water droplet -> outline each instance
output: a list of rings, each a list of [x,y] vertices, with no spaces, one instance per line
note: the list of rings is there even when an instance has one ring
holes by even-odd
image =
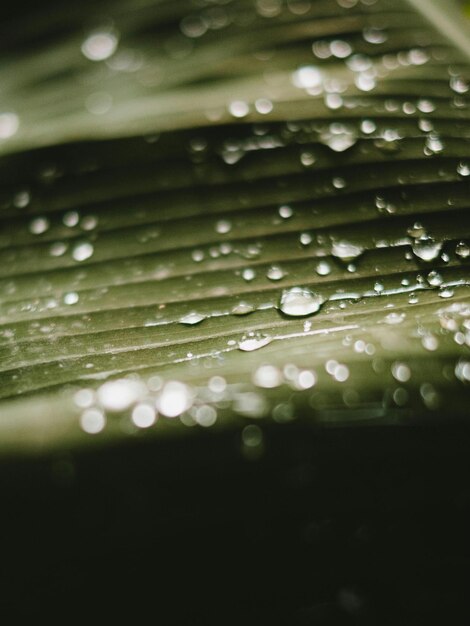
[[[425,349],[429,351],[433,351],[437,350],[439,344],[438,340],[434,335],[430,334],[425,334],[422,338],[422,344]]]
[[[467,259],[470,255],[470,246],[466,243],[462,241],[456,245],[455,252],[458,257],[462,259]]]
[[[13,198],[13,205],[17,208],[24,208],[30,203],[31,197],[30,193],[28,191],[24,190],[15,194]]]
[[[310,233],[305,232],[300,234],[299,239],[300,243],[304,246],[306,246],[310,245],[312,241],[312,237],[310,234]]]
[[[120,379],[106,382],[99,388],[97,393],[99,401],[103,408],[111,412],[121,412],[127,409],[139,399],[145,391],[145,386],[141,383],[135,380],[125,379]]]
[[[39,217],[32,220],[29,225],[29,229],[32,234],[42,234],[48,230],[50,226],[50,223],[48,219],[44,217]]]
[[[425,227],[419,222],[417,221],[411,226],[407,229],[407,232],[410,237],[416,238],[423,237],[426,233]]]
[[[440,289],[439,293],[439,297],[446,299],[453,297],[454,293],[454,290],[449,287],[444,288]]]
[[[306,167],[308,167],[314,164],[316,160],[314,155],[310,152],[302,152],[300,158],[301,163]]]
[[[74,211],[71,211],[66,213],[63,217],[63,221],[64,225],[71,228],[77,225],[79,221],[79,216],[78,212]]]
[[[360,256],[364,251],[363,247],[344,240],[332,243],[332,254],[336,257],[344,261],[352,260]]]
[[[393,325],[399,324],[401,323],[405,320],[406,316],[407,315],[403,312],[392,312],[388,314],[387,314],[384,320],[386,324]]]
[[[249,106],[246,102],[242,101],[232,101],[229,106],[229,111],[232,116],[236,118],[242,118],[248,115],[249,111]]]
[[[197,262],[201,262],[204,258],[204,252],[201,250],[193,250],[191,254],[193,261]]]
[[[291,218],[293,214],[293,210],[290,206],[286,205],[282,205],[284,206],[279,207],[278,212],[281,218],[286,219]]]
[[[268,269],[267,274],[267,278],[273,281],[277,281],[282,279],[285,275],[284,271],[279,266],[275,266],[273,265]]]
[[[320,141],[329,147],[333,152],[343,152],[355,145],[358,139],[358,136],[355,130],[346,127],[341,124],[334,123],[330,125],[329,129],[320,134]]]
[[[231,230],[232,226],[231,222],[227,220],[219,220],[216,224],[215,229],[217,233],[221,234],[225,234],[227,233]]]
[[[332,181],[333,187],[336,189],[342,189],[346,187],[346,182],[343,178],[339,177],[335,177]]]
[[[299,287],[293,287],[282,292],[279,305],[280,310],[286,315],[291,316],[303,316],[310,315],[317,312],[325,301],[325,299],[321,294],[315,293],[307,288]]]
[[[361,127],[360,125],[361,130],[363,133],[368,135],[374,133],[377,129],[376,123],[371,120],[366,119],[361,122]]]
[[[330,274],[331,272],[331,268],[328,262],[323,260],[318,262],[315,269],[317,273],[321,276],[326,276]]]
[[[293,73],[292,78],[292,83],[297,87],[303,89],[315,89],[320,87],[322,83],[322,74],[319,69],[313,66],[303,66],[298,69]]]
[[[440,154],[444,149],[444,145],[441,139],[435,134],[431,134],[426,138],[425,143],[424,153],[429,156],[436,154]]]
[[[459,175],[465,177],[470,176],[470,166],[469,164],[461,161],[457,167],[457,171]]]
[[[80,425],[83,431],[89,434],[97,434],[103,430],[106,424],[106,420],[105,416],[102,411],[94,408],[91,408],[84,411],[80,417]]]
[[[443,246],[443,242],[439,242],[428,236],[421,236],[413,243],[412,248],[414,255],[423,261],[427,262],[431,261],[437,258]]]
[[[88,259],[93,255],[94,249],[93,245],[88,242],[83,242],[76,245],[75,246],[72,253],[74,260],[81,262]]]
[[[179,322],[186,325],[195,325],[201,322],[205,319],[205,316],[196,312],[192,312],[180,318]]]
[[[156,421],[157,416],[155,408],[149,404],[142,403],[136,405],[133,409],[131,417],[132,422],[139,428],[148,428],[152,426]]]
[[[69,292],[64,295],[64,303],[67,305],[71,305],[75,304],[79,301],[79,297],[78,293],[74,292]]]
[[[7,112],[5,113],[0,113],[0,140],[4,140],[9,138],[16,134],[18,130],[19,126],[19,118],[15,113]]]
[[[244,280],[248,282],[252,281],[255,277],[256,276],[255,271],[251,268],[245,268],[242,272],[242,276]]]
[[[238,348],[242,351],[251,352],[259,349],[267,345],[272,342],[272,337],[264,335],[257,333],[251,332],[242,337],[242,338],[238,343]]]
[[[263,436],[262,431],[257,425],[251,424],[252,425],[245,426],[242,431],[242,442],[244,446],[251,448],[255,448],[261,445],[263,440]]]
[[[193,400],[193,395],[191,389],[183,383],[178,381],[168,381],[164,385],[160,395],[157,399],[157,408],[161,414],[167,417],[172,418],[176,417],[180,415],[191,407]]]
[[[282,382],[282,374],[280,370],[276,367],[272,365],[261,365],[255,372],[253,376],[253,380],[254,384],[260,387],[267,388],[274,388],[279,386]]]
[[[392,366],[392,374],[395,379],[399,382],[406,382],[410,379],[411,375],[411,371],[408,365],[404,363],[400,362],[395,362]]]
[[[117,48],[118,42],[118,38],[116,33],[108,31],[93,32],[86,38],[81,47],[81,51],[86,58],[92,61],[101,61],[107,59],[113,55]]]
[[[270,100],[262,98],[255,101],[255,108],[258,113],[265,115],[270,113],[273,109],[273,104]]]

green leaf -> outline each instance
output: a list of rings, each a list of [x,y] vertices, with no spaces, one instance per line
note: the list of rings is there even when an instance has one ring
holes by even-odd
[[[262,449],[262,425],[299,419],[327,424],[401,423],[430,418],[443,406],[456,415],[465,415],[470,377],[470,315],[469,296],[470,222],[468,198],[470,175],[469,74],[466,26],[457,22],[442,4],[413,1],[252,3],[238,0],[213,11],[181,1],[115,5],[111,27],[88,13],[90,7],[58,11],[53,19],[33,20],[31,32],[21,32],[18,21],[9,24],[8,61],[1,65],[4,112],[0,114],[1,159],[0,302],[0,436],[2,454],[103,443],[127,437],[180,435],[190,428],[243,428],[242,449],[249,455]]]

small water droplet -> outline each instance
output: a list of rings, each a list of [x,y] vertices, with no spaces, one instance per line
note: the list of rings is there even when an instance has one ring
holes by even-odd
[[[249,282],[253,280],[254,280],[255,276],[256,276],[255,271],[251,268],[245,268],[242,272],[242,276],[245,281]]]
[[[88,242],[83,242],[76,245],[75,246],[72,253],[74,260],[81,262],[88,259],[93,255],[94,249],[93,245]]]
[[[318,262],[315,269],[318,275],[322,276],[326,276],[330,274],[331,272],[331,268],[328,262],[323,260]]]
[[[198,324],[204,320],[205,316],[196,312],[192,312],[182,317],[179,321],[181,324],[188,325],[194,325]]]
[[[279,386],[282,382],[282,374],[280,370],[276,367],[272,365],[261,365],[255,372],[253,376],[253,380],[254,384],[260,387],[267,388],[274,388]]]
[[[232,226],[231,222],[227,220],[219,220],[216,224],[215,229],[217,233],[221,234],[225,234],[227,233],[231,230]]]
[[[67,305],[71,305],[75,304],[79,301],[79,297],[78,293],[74,292],[69,292],[64,295],[64,303]]]
[[[392,366],[392,374],[395,379],[399,382],[406,382],[410,379],[411,375],[411,371],[408,365],[404,363],[400,362],[395,362]]]
[[[281,218],[286,219],[291,218],[293,215],[293,210],[290,206],[286,205],[282,205],[284,206],[279,207],[278,212]]]
[[[462,259],[467,259],[470,255],[470,246],[466,243],[462,241],[456,245],[455,252],[458,257]]]
[[[401,323],[405,320],[406,316],[407,315],[403,312],[392,312],[388,314],[387,314],[384,320],[386,324],[392,325],[396,325]]]
[[[458,166],[457,167],[457,171],[460,176],[466,177],[470,176],[470,166],[468,163],[464,162],[460,162]]]
[[[232,116],[236,118],[242,118],[248,115],[249,111],[249,105],[243,101],[238,100],[230,103],[229,107],[229,111]]]
[[[48,219],[44,217],[39,217],[32,220],[29,225],[29,229],[31,233],[36,235],[45,233],[50,227],[50,223]]]
[[[427,276],[427,280],[430,286],[439,286],[442,284],[443,280],[442,276],[436,271],[431,271]]]
[[[267,274],[267,278],[270,280],[274,281],[278,281],[282,279],[286,275],[283,270],[279,266],[275,266],[273,265],[268,269]]]

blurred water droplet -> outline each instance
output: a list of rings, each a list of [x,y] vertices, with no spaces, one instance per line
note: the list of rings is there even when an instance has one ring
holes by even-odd
[[[248,282],[252,281],[255,277],[256,275],[254,270],[250,268],[245,268],[242,272],[242,276],[244,280]]]
[[[67,305],[71,305],[75,304],[79,301],[79,297],[78,293],[74,292],[69,292],[64,295],[64,303]]]
[[[24,190],[19,192],[18,192],[14,195],[13,200],[13,205],[17,208],[25,208],[30,203],[31,197],[30,193],[28,191]]]
[[[152,426],[156,421],[157,416],[155,408],[149,404],[141,403],[135,406],[132,411],[131,419],[135,426],[139,428],[148,428]]]
[[[14,135],[15,135],[19,128],[20,122],[18,116],[14,113],[8,112],[0,113],[0,140],[8,139]]]
[[[183,383],[178,381],[169,381],[165,383],[161,392],[157,399],[157,408],[161,414],[166,417],[173,418],[180,415],[191,407],[193,400],[193,395],[191,389]]]
[[[293,216],[293,209],[289,206],[288,205],[284,205],[280,207],[279,206],[278,212],[280,216],[284,219],[287,219]]]
[[[73,250],[72,255],[74,259],[79,262],[89,259],[93,255],[94,249],[93,245],[87,241],[82,243],[76,244]]]
[[[443,280],[442,276],[436,271],[430,271],[427,277],[427,280],[430,286],[439,286],[442,284]]]
[[[32,220],[29,225],[29,229],[31,233],[36,235],[45,233],[50,227],[50,223],[48,219],[44,217],[39,217]]]
[[[248,115],[249,111],[249,106],[246,102],[237,100],[230,103],[229,107],[229,111],[232,116],[236,118],[242,118]]]
[[[102,411],[94,408],[91,408],[84,411],[80,417],[80,425],[83,431],[89,434],[97,434],[103,430],[106,424],[106,420],[105,416]]]
[[[219,220],[216,224],[215,229],[217,233],[221,234],[225,234],[231,231],[232,225],[230,221],[226,220]]]
[[[384,320],[387,324],[392,325],[396,325],[401,323],[405,320],[406,316],[407,315],[403,312],[392,312],[388,314],[387,314]]]
[[[260,387],[267,388],[274,388],[279,386],[282,382],[282,375],[280,370],[276,367],[272,365],[262,365],[254,372],[253,376],[253,380],[254,384]]]
[[[109,58],[116,51],[118,43],[118,37],[116,33],[108,31],[93,32],[86,38],[81,47],[81,51],[86,58],[92,61],[101,61]]]
[[[320,87],[322,83],[322,74],[319,69],[313,66],[302,66],[292,74],[292,82],[296,87],[304,89],[314,89]]]
[[[457,170],[458,174],[464,177],[470,176],[470,166],[468,163],[464,162],[460,162],[458,166],[457,165]]]
[[[400,382],[406,382],[410,379],[411,375],[411,371],[408,365],[404,363],[400,362],[395,362],[392,366],[392,374],[395,379]]]
[[[280,310],[286,315],[295,317],[308,315],[318,312],[325,300],[325,299],[321,294],[315,293],[307,288],[299,287],[293,287],[282,292],[279,305]]]

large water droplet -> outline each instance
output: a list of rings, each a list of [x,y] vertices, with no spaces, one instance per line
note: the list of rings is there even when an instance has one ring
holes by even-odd
[[[257,350],[267,345],[272,342],[272,337],[257,333],[251,332],[242,337],[242,338],[238,343],[238,348],[242,351],[249,352]]]
[[[413,251],[414,255],[424,261],[428,262],[433,260],[437,258],[443,246],[443,242],[439,242],[428,236],[422,236],[415,241],[412,246]]]
[[[354,259],[361,255],[364,251],[363,247],[344,240],[332,243],[332,254],[336,257],[344,261],[349,261]]]
[[[317,312],[325,301],[325,299],[321,294],[313,292],[307,288],[299,287],[293,287],[282,292],[279,305],[280,309],[285,315],[299,317],[313,314]]]

